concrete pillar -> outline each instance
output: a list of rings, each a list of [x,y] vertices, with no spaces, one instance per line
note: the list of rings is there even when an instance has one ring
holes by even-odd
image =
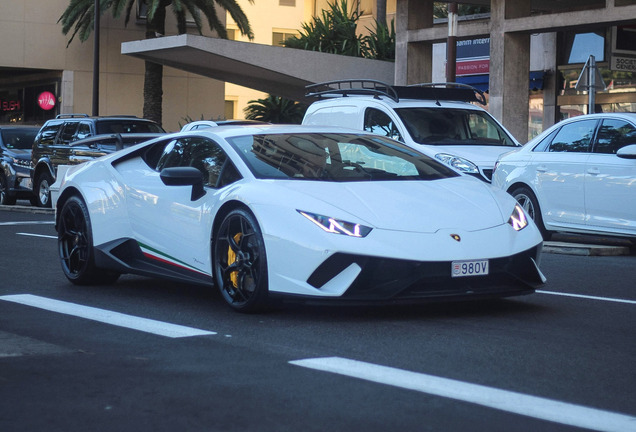
[[[529,90],[530,46],[530,35],[519,33],[504,33],[504,20],[530,15],[530,2],[523,0],[491,0],[491,14],[489,106],[491,114],[501,121],[519,142],[525,143],[528,139],[529,100],[528,96]]]
[[[433,0],[397,0],[396,7],[396,48],[395,71],[395,85],[404,85],[425,82],[430,82],[432,78],[432,44],[425,42],[408,42],[408,36],[409,30],[424,28],[429,28],[433,26]]]
[[[546,33],[542,35],[544,62],[546,71],[543,82],[543,102],[544,106],[543,117],[543,130],[547,129],[558,121],[557,116],[557,98],[559,90],[557,87],[558,80],[557,59],[557,33]]]

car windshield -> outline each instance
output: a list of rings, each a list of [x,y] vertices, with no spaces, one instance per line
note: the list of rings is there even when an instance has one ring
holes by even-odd
[[[22,149],[24,150],[33,148],[34,139],[38,132],[37,128],[30,129],[14,128],[1,129],[2,141],[8,149]]]
[[[270,134],[238,137],[227,139],[242,157],[255,176],[262,179],[289,179],[345,182],[356,181],[411,180],[432,180],[457,176],[456,172],[436,161],[401,144],[384,137],[369,135],[324,133],[306,133],[302,134]]]
[[[442,145],[485,145],[514,147],[518,146],[495,120],[487,112],[474,110],[414,107],[416,108],[399,108],[395,110],[401,118],[413,140],[419,144]]]
[[[114,134],[118,133],[123,134],[146,133],[164,133],[165,131],[157,124],[149,121],[137,120],[130,120],[115,119],[111,120],[101,120],[96,123],[96,134]]]

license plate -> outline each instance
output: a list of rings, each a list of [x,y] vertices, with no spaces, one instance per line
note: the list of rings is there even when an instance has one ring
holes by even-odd
[[[477,276],[488,275],[489,271],[489,260],[471,260],[469,261],[453,261],[451,268],[451,276],[456,277]]]

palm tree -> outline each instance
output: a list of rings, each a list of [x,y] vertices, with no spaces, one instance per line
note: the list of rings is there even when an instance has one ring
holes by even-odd
[[[267,98],[248,101],[249,105],[244,109],[246,119],[251,120],[259,120],[278,124],[282,123],[289,124],[300,124],[302,120],[307,107],[291,100],[278,96],[268,95]]]
[[[236,23],[241,33],[253,40],[253,33],[247,17],[235,0],[99,0],[100,13],[110,9],[115,19],[125,13],[125,25],[129,22],[132,10],[137,2],[141,2],[147,6],[147,13],[145,38],[149,39],[166,34],[165,25],[167,10],[169,6],[176,17],[178,34],[186,33],[187,14],[189,13],[200,35],[203,27],[202,18],[207,19],[210,30],[214,31],[222,38],[227,38],[227,32],[223,23],[219,18],[215,5],[227,11]],[[94,27],[94,12],[95,0],[70,0],[70,3],[58,21],[62,23],[62,31],[66,35],[71,31],[69,45],[77,34],[82,42],[86,41]],[[145,60],[144,98],[143,117],[162,123],[162,87],[163,65]]]

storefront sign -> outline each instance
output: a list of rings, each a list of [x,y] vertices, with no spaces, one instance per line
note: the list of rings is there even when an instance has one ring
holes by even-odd
[[[54,108],[55,107],[56,99],[54,94],[50,92],[47,91],[40,93],[38,97],[38,106],[44,110],[50,110]]]
[[[489,74],[490,38],[481,38],[479,39],[465,40],[457,42],[456,66],[456,76],[466,75]]]
[[[636,72],[636,58],[632,57],[624,57],[612,56],[611,59],[610,66],[611,70],[617,71],[632,72]]]
[[[17,111],[21,110],[21,104],[19,100],[8,100],[0,99],[0,110],[4,112],[9,111]]]

